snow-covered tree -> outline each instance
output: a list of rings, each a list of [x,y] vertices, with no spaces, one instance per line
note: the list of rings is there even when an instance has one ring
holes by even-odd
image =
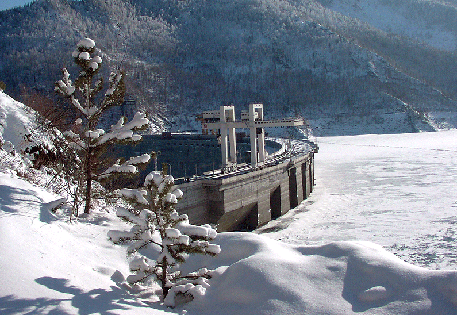
[[[62,95],[70,100],[71,104],[79,111],[81,117],[76,120],[73,130],[66,131],[64,135],[78,153],[77,170],[76,175],[77,187],[76,198],[80,198],[85,202],[84,213],[89,213],[94,193],[93,184],[100,181],[105,180],[115,174],[124,173],[134,173],[138,171],[137,166],[149,162],[150,156],[147,154],[124,161],[118,160],[114,165],[108,166],[101,163],[107,158],[103,154],[107,151],[107,147],[116,143],[122,143],[135,142],[141,140],[141,136],[133,132],[148,126],[148,120],[143,113],[136,113],[133,119],[128,123],[124,117],[119,118],[118,123],[112,126],[110,132],[97,128],[100,117],[105,110],[112,106],[119,105],[123,102],[125,91],[124,76],[122,72],[112,72],[109,77],[109,85],[102,97],[100,94],[104,88],[102,78],[95,79],[102,65],[102,59],[98,54],[94,41],[88,37],[80,41],[72,55],[76,64],[80,67],[79,77],[73,83],[66,68],[63,69],[63,78],[56,82],[55,90]]]
[[[129,266],[133,274],[127,277],[129,284],[144,283],[151,279],[161,284],[165,304],[171,307],[175,307],[175,298],[180,295],[188,300],[204,294],[209,285],[207,279],[211,278],[213,272],[204,268],[189,274],[184,274],[179,270],[179,266],[184,263],[189,254],[200,254],[217,255],[220,251],[219,245],[209,243],[216,237],[217,232],[209,225],[198,226],[190,224],[187,215],[177,213],[174,206],[182,196],[183,192],[175,187],[173,177],[158,171],[154,171],[147,175],[143,187],[139,189],[122,189],[118,192],[130,203],[130,208],[119,208],[116,215],[134,225],[129,232],[113,230],[109,232],[110,239],[115,243],[131,243],[128,249],[128,254],[132,257]],[[140,253],[140,249],[150,247],[158,253],[154,260],[150,260]]]

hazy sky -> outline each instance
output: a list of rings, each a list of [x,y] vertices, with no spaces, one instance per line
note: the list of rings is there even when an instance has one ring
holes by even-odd
[[[0,11],[3,10],[9,9],[15,7],[22,6],[25,4],[32,2],[32,0],[0,0]]]

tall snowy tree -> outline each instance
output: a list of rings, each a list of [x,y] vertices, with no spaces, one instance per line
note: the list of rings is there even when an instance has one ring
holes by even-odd
[[[73,84],[66,68],[63,69],[63,78],[56,82],[55,90],[62,95],[70,100],[71,104],[79,111],[81,117],[76,120],[74,129],[64,133],[78,153],[78,169],[76,173],[77,189],[75,196],[84,200],[84,213],[89,213],[94,193],[93,183],[98,181],[105,180],[115,174],[120,173],[134,173],[138,171],[137,166],[148,162],[150,158],[148,154],[138,157],[134,157],[127,161],[121,162],[121,160],[110,166],[102,165],[101,161],[103,154],[107,151],[107,147],[116,143],[135,142],[141,140],[141,136],[133,132],[148,126],[148,120],[143,113],[136,113],[132,121],[128,122],[122,116],[116,125],[112,126],[109,132],[97,128],[100,117],[104,111],[113,106],[119,105],[123,102],[125,91],[124,76],[122,72],[112,72],[109,77],[109,84],[102,97],[100,94],[104,88],[102,78],[95,79],[102,65],[102,59],[98,54],[94,41],[88,37],[80,41],[72,55],[76,64],[80,67],[79,75]]]
[[[144,186],[140,189],[123,189],[118,192],[131,204],[130,208],[120,208],[117,213],[118,216],[134,225],[129,232],[119,231],[109,231],[109,237],[115,243],[132,243],[128,248],[128,253],[133,257],[129,265],[133,274],[127,277],[127,281],[132,284],[143,283],[151,278],[161,284],[165,304],[174,308],[176,296],[181,296],[185,299],[192,299],[197,296],[203,295],[209,285],[207,279],[211,278],[212,271],[202,268],[195,272],[185,275],[179,270],[179,266],[184,262],[189,254],[200,254],[217,255],[220,251],[219,245],[208,243],[218,235],[210,225],[199,226],[190,224],[187,215],[179,215],[175,209],[175,205],[182,196],[183,192],[175,187],[173,177],[157,171],[152,171],[145,179]],[[140,253],[140,249],[150,247],[157,252],[156,260],[150,260]]]

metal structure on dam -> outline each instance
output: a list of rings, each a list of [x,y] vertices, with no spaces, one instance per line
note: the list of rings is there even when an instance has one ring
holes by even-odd
[[[202,122],[203,133],[208,134],[212,132],[220,135],[222,166],[221,170],[209,172],[195,180],[187,180],[179,184],[179,188],[184,192],[184,198],[175,206],[179,212],[188,214],[190,221],[196,224],[203,224],[208,223],[216,225],[219,232],[228,231],[250,231],[284,214],[308,197],[313,190],[314,180],[314,153],[318,151],[312,146],[303,145],[300,151],[288,151],[268,158],[265,153],[265,127],[300,126],[304,124],[303,119],[289,119],[269,121],[263,120],[263,104],[250,104],[249,112],[243,112],[241,121],[235,121],[235,112],[233,106],[221,106],[219,111],[204,112],[200,118]],[[235,128],[249,128],[251,149],[250,156],[250,164],[237,164]]]

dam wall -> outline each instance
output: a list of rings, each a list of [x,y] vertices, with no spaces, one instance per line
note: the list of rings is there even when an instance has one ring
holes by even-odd
[[[177,204],[176,209],[179,213],[187,213],[192,224],[204,224],[208,223],[216,225],[219,232],[230,231],[250,231],[286,213],[307,198],[313,190],[314,182],[314,151],[305,154],[294,156],[279,163],[239,174],[227,174],[222,176],[202,178],[198,180],[182,183],[178,185],[184,194],[183,199]]]

